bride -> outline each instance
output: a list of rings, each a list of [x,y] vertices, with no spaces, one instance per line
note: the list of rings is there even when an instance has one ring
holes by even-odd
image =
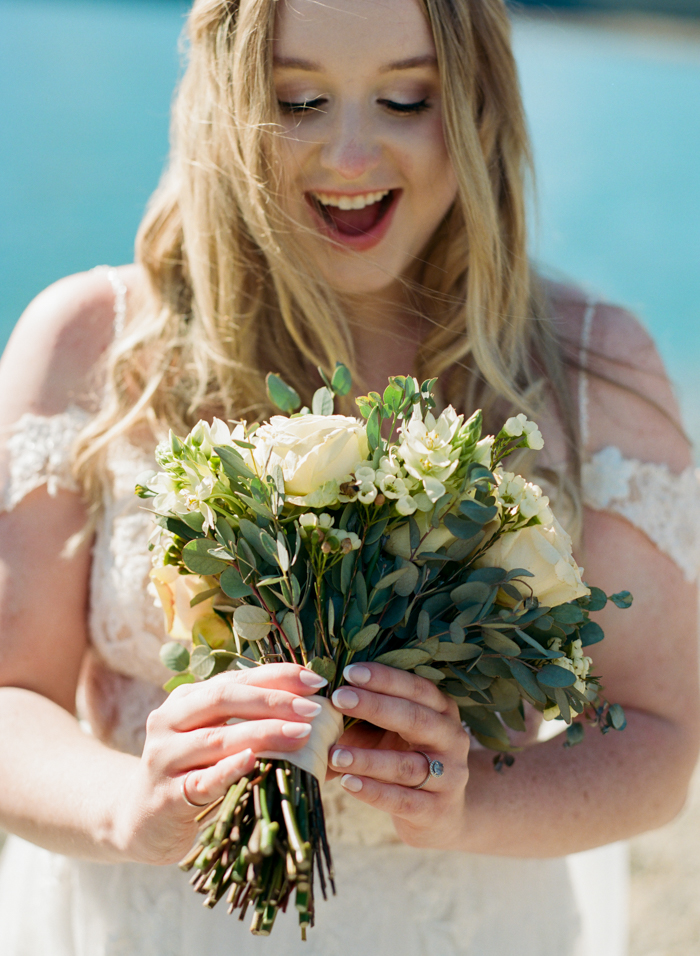
[[[683,805],[699,742],[694,580],[699,568],[700,497],[672,393],[652,343],[629,314],[538,278],[527,265],[524,205],[528,147],[503,0],[195,0],[188,22],[189,64],[176,100],[172,160],[139,232],[136,265],[68,277],[41,294],[18,323],[0,367],[0,416],[4,425],[0,659],[0,825],[10,832],[0,870],[0,951],[6,956],[214,956],[226,953],[437,956],[621,956],[624,952],[624,840],[669,821]],[[362,736],[346,735],[332,753],[326,795],[340,896],[318,906],[317,926],[304,946],[289,915],[263,943],[220,909],[205,912],[174,863],[193,841],[196,811],[251,768],[256,751],[300,749],[314,720],[317,675],[289,664],[231,673],[166,698],[159,648],[167,637],[148,585],[150,524],[132,490],[168,426],[183,431],[200,417],[266,416],[265,372],[278,370],[306,399],[319,384],[315,367],[332,368],[337,359],[349,365],[361,389],[382,389],[388,374],[441,375],[443,399],[466,411],[481,405],[494,423],[510,408],[536,415],[546,439],[545,477],[573,533],[588,577],[610,592],[626,587],[636,595],[632,610],[601,617],[608,639],[592,653],[611,698],[626,706],[628,729],[567,750],[533,726],[513,767],[496,774],[489,753],[471,746],[452,704],[428,682],[378,665],[358,668],[335,706],[367,722]],[[440,756],[446,773],[419,790],[426,764],[419,750]]]

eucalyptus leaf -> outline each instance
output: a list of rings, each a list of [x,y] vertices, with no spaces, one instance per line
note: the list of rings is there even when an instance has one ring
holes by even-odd
[[[471,521],[480,526],[486,524],[497,516],[498,512],[498,508],[494,505],[490,506],[484,504],[474,499],[468,498],[460,502],[459,508],[463,515]]]
[[[625,729],[627,725],[627,721],[622,706],[618,704],[614,704],[610,706],[608,713],[608,720],[611,726],[616,730],[621,731]]]
[[[376,658],[376,662],[401,669],[409,670],[418,665],[424,664],[430,659],[430,655],[424,651],[414,648],[403,648],[384,653]]]
[[[269,373],[266,378],[266,388],[268,396],[271,402],[285,414],[290,414],[301,407],[301,400],[297,392],[277,375]]]
[[[344,555],[340,563],[340,581],[342,594],[346,595],[349,589],[355,566],[355,552],[351,551]]]
[[[483,641],[486,645],[493,650],[508,657],[516,657],[520,655],[521,649],[515,642],[498,631],[491,628],[482,628]]]
[[[443,521],[445,526],[455,537],[466,540],[471,540],[479,533],[481,525],[471,520],[460,518],[450,512],[444,516]]]
[[[490,686],[490,692],[492,696],[494,707],[499,711],[509,711],[517,707],[520,701],[520,693],[517,684],[512,680],[501,677],[497,677]]]
[[[333,392],[328,388],[324,386],[316,391],[313,396],[312,403],[312,414],[322,416],[328,416],[333,414],[334,404]]]
[[[577,745],[583,742],[585,735],[585,731],[583,725],[579,723],[572,723],[566,730],[566,742],[565,746],[572,747]]]
[[[218,587],[214,587],[197,593],[190,601],[190,607],[192,608],[210,599],[219,595],[222,590]]]
[[[381,412],[379,407],[374,407],[371,412],[367,420],[366,433],[369,447],[372,452],[378,447],[381,441]]]
[[[513,676],[508,664],[503,658],[483,655],[476,664],[479,671],[489,677],[493,678],[500,677],[509,679]]]
[[[627,609],[633,604],[633,597],[631,593],[627,591],[622,591],[610,596],[610,600],[620,609]]]
[[[409,596],[415,589],[419,579],[420,573],[419,569],[414,563],[409,563],[403,567],[404,574],[396,581],[394,588],[395,593],[401,596]]]
[[[488,599],[491,594],[491,588],[488,584],[478,581],[469,581],[453,589],[450,593],[450,597],[453,603],[458,606],[465,604],[482,604]]]
[[[263,640],[269,633],[272,625],[269,613],[263,608],[252,605],[242,605],[235,609],[233,616],[233,623],[235,631],[242,639],[252,642]]]
[[[582,643],[582,647],[587,647],[600,642],[604,639],[605,635],[603,629],[595,622],[589,621],[578,629],[578,636]]]
[[[392,586],[396,581],[407,573],[409,569],[409,565],[398,569],[384,576],[380,580],[375,586],[375,590],[381,590]],[[411,590],[407,593],[411,593],[412,589]],[[412,564],[411,567],[415,567]]]
[[[229,446],[215,446],[213,450],[220,460],[225,473],[230,478],[236,482],[240,479],[251,479],[255,477],[254,472],[250,470],[239,453]]]
[[[212,557],[208,552],[212,547],[212,539],[204,538],[198,538],[191,541],[183,548],[182,555],[183,562],[189,571],[195,574],[205,576],[214,575],[223,571],[228,567],[227,563],[217,558]]]
[[[339,396],[344,396],[348,394],[352,387],[352,377],[348,368],[343,363],[337,363],[331,379],[331,387],[334,393]]]
[[[423,642],[429,637],[430,623],[430,614],[424,609],[419,612],[416,627],[416,635],[419,641]]]
[[[282,629],[290,644],[293,648],[297,648],[301,645],[302,631],[300,622],[293,612],[289,611],[284,617],[281,623]]]
[[[191,655],[190,668],[190,673],[196,677],[202,679],[207,679],[212,676],[216,667],[216,659],[213,655],[210,648],[205,645],[201,645],[194,648]]]
[[[162,663],[170,670],[178,672],[186,671],[190,664],[190,653],[186,647],[174,640],[163,645],[160,649],[159,655]]]
[[[537,680],[540,685],[546,689],[553,688],[562,688],[572,686],[576,680],[576,676],[572,671],[554,664],[547,664],[537,673]]]
[[[181,673],[173,676],[163,685],[163,689],[168,693],[172,692],[177,687],[186,684],[195,683],[196,679],[195,676],[189,673]]]
[[[455,644],[459,645],[464,643],[466,635],[464,628],[457,623],[453,621],[449,626],[450,639]]]
[[[414,673],[418,676],[422,677],[436,683],[443,681],[445,676],[442,671],[427,665],[419,665],[414,668]]]
[[[450,642],[440,642],[435,656],[435,660],[448,662],[459,662],[473,659],[477,657],[482,653],[481,649],[476,645],[467,643],[461,644],[457,644]]]
[[[374,640],[380,629],[378,624],[372,624],[363,628],[354,635],[348,641],[348,645],[351,650],[356,652],[363,650]]]
[[[306,665],[308,669],[318,674],[326,679],[330,684],[336,676],[336,664],[332,659],[325,657],[315,657]]]
[[[559,708],[561,716],[567,724],[571,724],[572,718],[569,701],[563,688],[559,687],[554,687],[554,698]]]
[[[512,675],[529,695],[532,699],[541,704],[545,704],[547,699],[546,695],[540,687],[537,682],[533,671],[520,661],[513,659],[508,659],[508,665]]]
[[[552,608],[549,613],[552,618],[559,624],[578,624],[584,620],[584,614],[580,607],[576,604],[566,604]]]

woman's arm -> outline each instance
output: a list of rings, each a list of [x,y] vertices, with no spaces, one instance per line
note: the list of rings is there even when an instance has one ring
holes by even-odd
[[[252,768],[255,752],[271,750],[293,751],[303,746],[313,717],[314,703],[302,700],[319,689],[319,677],[294,665],[278,665],[220,677],[200,685],[178,689],[149,720],[145,752],[141,759],[114,751],[83,732],[75,716],[76,689],[87,643],[90,553],[88,544],[69,557],[64,553],[66,542],[84,527],[87,514],[78,494],[62,491],[52,498],[44,486],[33,491],[10,512],[0,514],[0,826],[50,849],[100,861],[133,860],[160,864],[176,860],[188,849],[196,832],[195,813],[183,800],[179,785],[188,772],[188,798],[203,805],[221,794],[230,783]],[[103,275],[88,274],[63,281],[38,297],[20,322],[0,363],[0,423],[4,438],[23,413],[51,415],[84,398],[93,367],[111,337],[112,295]],[[225,727],[226,720],[234,716],[251,718],[250,723]],[[0,464],[5,479],[9,466],[6,453]]]
[[[445,762],[445,774],[417,792],[407,788],[421,781],[426,769],[425,758],[400,756],[386,774],[382,755],[340,742],[353,760],[342,768],[362,782],[355,796],[393,814],[399,835],[408,843],[490,854],[531,857],[557,856],[621,839],[666,823],[681,809],[698,752],[699,732],[696,588],[685,581],[679,568],[632,525],[615,515],[586,511],[582,555],[587,580],[611,593],[626,588],[634,594],[634,606],[625,612],[612,607],[597,617],[606,632],[606,640],[591,649],[595,673],[600,674],[609,700],[623,704],[628,720],[628,729],[603,736],[590,727],[580,746],[564,750],[561,737],[530,747],[517,756],[514,766],[496,774],[489,751],[472,751],[468,759],[469,781],[464,792],[466,758],[454,715],[410,674],[402,686],[392,683],[379,665],[368,665],[373,677],[356,692],[359,702],[351,712],[391,730],[409,749],[426,751]],[[593,378],[590,382],[590,421],[593,450],[615,444],[627,457],[667,464],[676,473],[691,463],[688,446],[679,430],[671,391],[650,340],[630,317],[616,310],[599,310],[593,348],[609,357],[604,372],[646,398]]]

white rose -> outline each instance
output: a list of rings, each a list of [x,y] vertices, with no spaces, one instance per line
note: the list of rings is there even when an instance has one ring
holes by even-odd
[[[173,640],[192,642],[192,630],[196,623],[206,616],[213,615],[214,598],[209,598],[191,607],[190,602],[197,594],[216,586],[216,580],[196,575],[182,575],[174,565],[168,565],[150,570],[150,576],[164,614],[166,632]],[[218,617],[222,627],[227,627]]]
[[[534,577],[525,579],[526,584],[515,582],[524,597],[532,592],[544,606],[553,607],[587,595],[591,592],[583,583],[581,577],[582,572],[573,559],[571,538],[554,517],[551,526],[536,525],[502,535],[476,564],[480,567],[498,567],[509,571],[519,567],[531,571]]]
[[[277,464],[282,467],[287,495],[298,497],[309,495],[329,482],[345,480],[368,457],[369,449],[364,425],[356,419],[340,415],[321,416],[311,414],[293,418],[275,416],[255,433],[256,448],[255,456],[261,469],[269,474]]]

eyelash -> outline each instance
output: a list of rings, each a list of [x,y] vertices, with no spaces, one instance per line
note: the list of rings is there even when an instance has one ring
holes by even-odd
[[[413,103],[404,104],[384,99],[377,101],[391,111],[400,115],[416,115],[430,108],[427,98]],[[326,101],[320,97],[313,100],[301,102],[277,101],[282,112],[291,114],[304,113],[316,110],[320,111],[321,105]]]

